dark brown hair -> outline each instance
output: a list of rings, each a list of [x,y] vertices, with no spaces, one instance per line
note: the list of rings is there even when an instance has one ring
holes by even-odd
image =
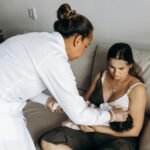
[[[77,14],[75,10],[72,10],[69,4],[63,4],[58,8],[57,15],[57,19],[59,19],[54,22],[54,30],[58,32],[65,38],[67,38],[75,34],[79,34],[80,35],[84,38],[88,37],[89,35],[93,30],[93,26],[89,20],[84,16],[80,14]]]

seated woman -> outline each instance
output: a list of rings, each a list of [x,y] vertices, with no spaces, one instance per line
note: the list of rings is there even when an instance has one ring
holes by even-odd
[[[108,123],[107,126],[102,125],[96,126],[80,126],[80,130],[75,130],[68,127],[59,127],[51,130],[42,135],[40,139],[41,146],[42,150],[66,150],[70,149],[77,150],[106,150],[110,149],[115,150],[137,150],[138,144],[138,136],[141,130],[143,124],[144,118],[145,109],[147,100],[147,95],[145,86],[142,78],[140,74],[139,66],[134,61],[132,52],[131,48],[128,44],[122,43],[115,43],[109,50],[107,56],[107,68],[104,72],[99,72],[95,77],[90,87],[85,96],[86,101],[87,100],[91,99],[91,102],[97,106],[101,105],[100,109],[105,109],[107,103],[113,107],[123,107],[128,108],[129,113],[133,119],[133,126],[131,129],[120,132],[112,130]],[[113,118],[115,116],[112,114]]]

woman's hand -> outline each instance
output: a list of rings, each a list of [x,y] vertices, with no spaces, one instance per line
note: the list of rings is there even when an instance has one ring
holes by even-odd
[[[61,113],[63,113],[63,110],[53,97],[50,99],[49,100],[49,101],[47,105],[48,109],[52,112]]]
[[[64,113],[63,109],[59,106],[56,106],[58,107],[54,110],[53,111],[53,112],[60,113]]]
[[[83,132],[95,132],[95,130],[90,126],[81,125],[80,128]]]

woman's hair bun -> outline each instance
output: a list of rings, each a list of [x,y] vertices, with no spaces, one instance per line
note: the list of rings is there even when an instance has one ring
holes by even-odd
[[[60,20],[69,19],[75,15],[76,15],[76,11],[71,9],[70,5],[66,3],[64,4],[63,4],[58,8],[57,15],[58,20]]]
[[[67,38],[76,34],[82,35],[83,38],[85,38],[89,36],[92,32],[93,30],[93,26],[89,20],[84,16],[80,14],[76,13],[76,11],[71,9],[70,5],[66,3],[64,3],[58,8],[57,13],[57,19],[54,23],[54,31],[58,32],[65,38]]]

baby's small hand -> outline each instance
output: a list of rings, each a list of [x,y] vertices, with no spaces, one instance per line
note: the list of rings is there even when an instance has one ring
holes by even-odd
[[[122,122],[126,121],[126,120],[128,116],[128,114],[129,112],[124,110],[121,108],[116,108],[110,111],[111,115],[111,122]]]
[[[123,110],[123,111],[127,111],[128,109],[128,107],[123,107],[119,105],[114,105],[116,106],[112,106],[112,109],[118,109],[119,108]]]

